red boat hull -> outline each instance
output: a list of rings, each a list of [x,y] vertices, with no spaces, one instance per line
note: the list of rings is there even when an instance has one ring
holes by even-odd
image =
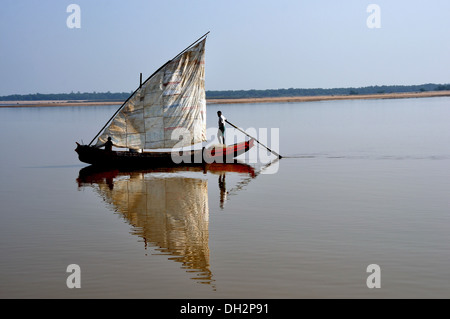
[[[111,167],[127,167],[131,168],[138,167],[155,167],[163,165],[187,165],[221,163],[234,163],[234,158],[246,152],[254,146],[254,139],[248,141],[228,146],[217,146],[206,149],[202,149],[179,152],[144,152],[140,153],[127,151],[107,151],[91,146],[77,144],[77,148],[75,150],[78,154],[80,161],[93,165],[97,165]]]

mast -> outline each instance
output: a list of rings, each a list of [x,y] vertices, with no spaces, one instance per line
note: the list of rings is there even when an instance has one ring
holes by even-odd
[[[139,86],[127,99],[116,111],[112,116],[95,136],[88,145],[89,147],[95,140],[103,131],[116,116],[120,111],[126,104],[137,92],[140,88],[162,69],[166,66],[171,62],[176,59],[204,38],[211,32],[209,31],[203,35],[170,60],[168,61],[147,78],[144,82],[140,81],[140,85]]]

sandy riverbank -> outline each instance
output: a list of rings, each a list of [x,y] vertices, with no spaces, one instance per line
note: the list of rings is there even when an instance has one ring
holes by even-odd
[[[102,101],[96,102],[79,100],[75,101],[71,100],[72,101],[60,100],[50,100],[48,101],[0,101],[0,107],[30,107],[53,106],[82,106],[105,105],[121,105],[124,101],[106,102]]]
[[[450,91],[433,91],[431,92],[403,93],[375,94],[365,95],[343,95],[321,96],[309,96],[287,97],[255,98],[229,99],[207,99],[207,104],[221,104],[244,103],[269,103],[292,102],[305,102],[316,101],[339,100],[373,99],[388,99],[411,98],[437,97],[450,96]],[[63,101],[59,100],[57,101],[0,101],[0,107],[29,107],[52,106],[83,106],[106,105],[120,105],[124,102],[119,101],[111,102],[78,101]]]
[[[450,96],[450,91],[434,91],[432,92],[402,93],[377,94],[363,95],[343,95],[321,96],[310,96],[288,97],[259,98],[231,99],[213,99],[207,100],[208,103],[213,104],[220,104],[243,103],[267,103],[290,102],[306,102],[315,101],[338,100],[345,100],[368,99],[388,99],[411,98],[438,97],[446,96]]]

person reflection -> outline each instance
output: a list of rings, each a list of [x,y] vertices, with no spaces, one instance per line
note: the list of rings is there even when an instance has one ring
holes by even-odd
[[[225,178],[225,173],[223,173],[219,175],[219,177],[218,181],[220,192],[220,208],[223,209],[224,207],[224,205],[227,199],[227,194]]]
[[[112,190],[113,190],[114,186],[114,180],[111,176],[107,176],[105,179],[105,182],[109,189]]]

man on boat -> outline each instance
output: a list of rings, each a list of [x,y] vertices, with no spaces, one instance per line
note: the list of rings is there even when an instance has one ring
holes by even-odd
[[[112,151],[112,148],[113,144],[111,138],[112,137],[108,137],[107,143],[106,141],[105,143],[98,146],[98,148],[105,146],[103,147],[105,147],[105,151],[110,152]]]
[[[217,114],[219,118],[218,123],[218,132],[217,136],[218,136],[219,143],[225,144],[225,124],[226,118],[223,116],[221,111],[218,111]]]

